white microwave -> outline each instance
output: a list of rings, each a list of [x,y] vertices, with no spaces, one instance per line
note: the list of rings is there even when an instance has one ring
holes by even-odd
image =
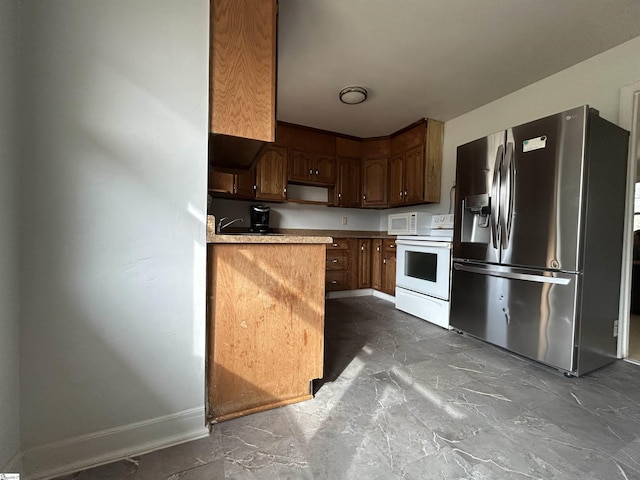
[[[430,220],[432,215],[430,213],[422,212],[406,212],[404,213],[396,213],[388,215],[388,234],[393,235],[428,235],[430,231]]]

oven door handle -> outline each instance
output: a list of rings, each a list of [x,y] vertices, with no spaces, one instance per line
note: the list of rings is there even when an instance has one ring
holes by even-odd
[[[397,240],[396,243],[398,245],[403,245],[423,247],[429,247],[444,248],[451,249],[453,243],[449,242],[427,241],[422,241],[414,240],[416,241],[406,240]]]

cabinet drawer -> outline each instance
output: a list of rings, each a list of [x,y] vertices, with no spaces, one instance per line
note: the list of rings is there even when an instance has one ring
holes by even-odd
[[[384,239],[383,242],[383,250],[386,252],[394,252],[396,251],[396,247],[395,240],[389,239]]]
[[[333,243],[327,245],[327,253],[331,250],[348,250],[349,248],[349,239],[344,238],[340,239],[335,239],[335,237]]]
[[[349,269],[349,260],[350,262],[349,252],[345,251],[337,251],[333,252],[327,252],[326,265],[326,271],[337,270],[345,270],[345,271]]]
[[[347,271],[339,271],[335,270],[333,271],[327,271],[325,283],[326,291],[347,290],[349,289],[349,277]]]

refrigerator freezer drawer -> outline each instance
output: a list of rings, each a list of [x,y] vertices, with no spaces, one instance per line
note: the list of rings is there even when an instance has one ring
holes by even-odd
[[[579,274],[549,273],[542,275],[538,272],[512,268],[454,263],[450,321],[452,327],[511,351],[542,363],[570,372],[576,371],[576,303]]]

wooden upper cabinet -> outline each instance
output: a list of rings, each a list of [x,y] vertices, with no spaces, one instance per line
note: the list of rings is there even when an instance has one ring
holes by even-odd
[[[255,165],[255,173],[256,177],[255,190],[255,198],[259,200],[282,202],[287,200],[286,192],[287,180],[287,152],[284,148],[273,146],[269,146],[263,150]]]
[[[288,180],[294,182],[298,181],[301,182],[306,182],[312,177],[313,167],[313,155],[310,153],[298,150],[290,149],[289,154]]]
[[[221,134],[269,142],[275,142],[276,108],[276,48],[277,0],[211,0],[210,57],[210,132],[217,134]]]
[[[377,208],[388,206],[387,186],[388,180],[388,158],[382,158],[380,159],[365,159],[362,163],[362,207],[372,207]]]
[[[404,158],[404,189],[403,196],[405,203],[420,203],[424,201],[425,185],[425,173],[424,150],[422,146],[417,146],[407,151]]]
[[[404,157],[402,154],[398,154],[391,157],[389,167],[389,206],[403,205],[404,201]]]
[[[288,178],[289,182],[311,185],[329,186],[335,184],[336,159],[332,156],[323,155],[291,149],[290,148]]]
[[[389,202],[391,206],[420,204],[440,201],[440,191],[442,156],[443,123],[429,119],[425,119],[391,136],[390,144],[391,148],[390,177],[390,197]]]
[[[381,137],[377,138],[364,139],[362,145],[362,190],[361,207],[383,208],[389,205],[388,198],[388,186],[389,180],[388,176],[390,147],[389,137]]]
[[[250,199],[254,197],[254,178],[255,170],[250,170],[244,171],[236,174],[235,183],[235,194],[239,197]]]
[[[215,196],[248,199],[253,198],[254,189],[253,172],[252,170],[240,171],[235,172],[210,169],[209,174],[208,187],[208,191]]]
[[[331,195],[334,205],[347,208],[360,206],[361,165],[361,158],[338,157],[337,162],[336,186]]]
[[[315,168],[314,172],[315,176],[315,183],[326,185],[331,185],[335,184],[336,170],[336,160],[335,156],[321,155],[316,155],[315,162]]]
[[[287,148],[289,152],[289,160],[288,181],[292,183],[315,186],[331,187],[335,185],[336,173],[336,154],[335,135],[329,132],[318,130],[311,128],[283,123],[279,123],[276,141],[277,145]]]

